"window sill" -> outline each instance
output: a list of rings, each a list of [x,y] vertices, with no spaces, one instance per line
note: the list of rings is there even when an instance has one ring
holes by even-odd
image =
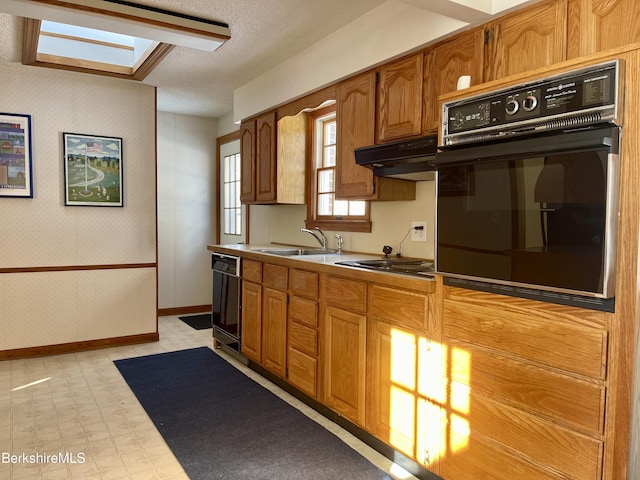
[[[339,231],[371,233],[372,221],[364,220],[307,220],[305,223],[306,228],[312,229],[318,227],[323,230],[341,232]]]

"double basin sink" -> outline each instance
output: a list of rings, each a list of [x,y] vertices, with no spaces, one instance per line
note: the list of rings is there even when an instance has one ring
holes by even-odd
[[[283,248],[269,248],[259,249],[253,250],[257,252],[264,253],[281,256],[288,256],[311,255],[334,255],[338,254],[338,251],[333,249],[311,248],[305,248],[285,247]]]

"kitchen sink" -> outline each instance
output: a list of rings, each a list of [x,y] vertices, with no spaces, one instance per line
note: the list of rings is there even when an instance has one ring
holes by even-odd
[[[267,248],[263,249],[255,249],[256,252],[272,254],[272,255],[287,256],[310,255],[318,255],[337,254],[337,250],[332,249],[310,248]]]

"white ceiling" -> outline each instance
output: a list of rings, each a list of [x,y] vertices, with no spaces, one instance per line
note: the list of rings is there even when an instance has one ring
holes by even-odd
[[[135,0],[139,4],[228,23],[232,38],[213,53],[176,46],[143,82],[158,86],[158,110],[183,114],[217,118],[233,110],[233,90],[261,75],[292,56],[299,53],[338,29],[345,28],[356,18],[390,0]],[[503,10],[533,2],[529,0],[401,0],[411,5],[472,24],[482,23]],[[0,13],[0,64],[21,64],[22,22],[20,18],[4,13]],[[5,10],[0,0],[0,12]]]

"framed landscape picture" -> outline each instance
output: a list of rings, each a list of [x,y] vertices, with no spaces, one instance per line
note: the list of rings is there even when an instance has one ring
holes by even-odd
[[[31,116],[4,113],[0,113],[0,197],[33,197],[32,159],[31,144]]]
[[[64,156],[65,206],[106,206],[119,207],[123,206],[122,158],[122,138],[70,133],[63,133]]]

